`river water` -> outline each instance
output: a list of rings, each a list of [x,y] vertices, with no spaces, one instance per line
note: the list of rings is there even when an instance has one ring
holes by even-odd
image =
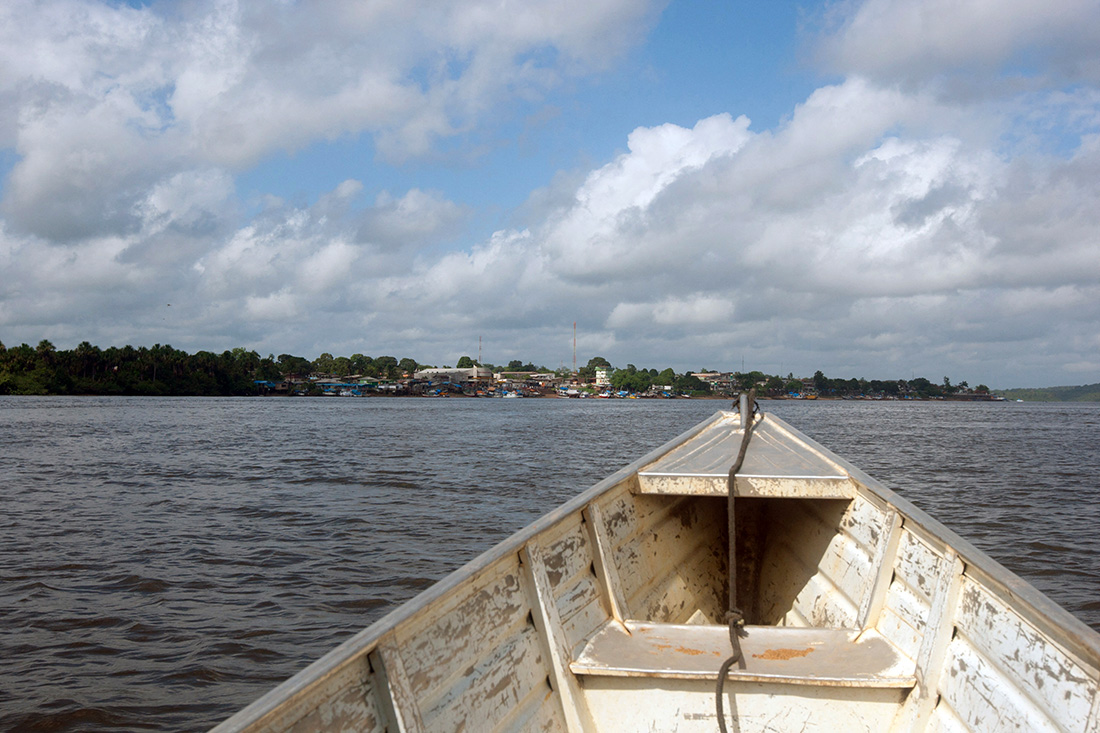
[[[693,426],[727,403],[713,401],[264,398],[0,398],[0,730],[203,730],[231,714],[400,603],[599,479]],[[1100,631],[1100,405],[1076,403],[810,402],[770,401],[761,404],[921,507]]]

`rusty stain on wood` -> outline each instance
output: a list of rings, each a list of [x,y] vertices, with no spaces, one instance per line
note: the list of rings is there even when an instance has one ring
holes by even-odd
[[[813,647],[808,647],[804,649],[789,649],[785,648],[773,649],[769,649],[760,654],[753,654],[752,658],[771,660],[788,660],[793,658],[806,656],[814,651]]]

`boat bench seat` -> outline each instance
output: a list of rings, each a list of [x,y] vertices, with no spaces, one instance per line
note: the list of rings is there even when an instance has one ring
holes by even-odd
[[[745,662],[743,669],[731,668],[729,680],[824,686],[910,688],[915,685],[915,663],[874,630],[761,626],[746,626],[747,635],[740,640]],[[610,620],[586,640],[570,667],[574,674],[585,675],[716,680],[721,665],[731,654],[728,628],[723,626],[678,625]]]

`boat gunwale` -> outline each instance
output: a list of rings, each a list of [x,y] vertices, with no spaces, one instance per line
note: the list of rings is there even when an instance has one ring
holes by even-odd
[[[369,663],[367,658],[390,635],[454,589],[477,578],[504,557],[521,551],[528,542],[576,513],[581,513],[600,496],[636,475],[644,468],[721,420],[737,416],[737,412],[718,410],[713,415],[617,470],[493,546],[372,623],[211,729],[211,733],[240,731],[257,724],[317,684],[357,662]],[[963,573],[1001,594],[1025,620],[1095,674],[1100,672],[1100,634],[1013,572],[942,523],[847,460],[769,412],[761,419],[774,420],[813,450],[822,452],[846,471],[856,486],[856,494],[879,508],[899,512],[905,528],[916,529],[921,539],[929,538],[942,547],[952,549],[964,565]]]

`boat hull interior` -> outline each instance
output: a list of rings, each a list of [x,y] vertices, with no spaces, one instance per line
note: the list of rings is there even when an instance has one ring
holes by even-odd
[[[353,638],[215,729],[221,731],[363,730],[368,731],[715,731],[715,688],[719,667],[732,652],[725,622],[729,599],[728,472],[742,432],[737,412],[724,412],[615,474],[497,546]],[[1100,729],[1100,640],[1096,633],[927,515],[781,421],[767,414],[755,428],[743,468],[734,483],[736,599],[747,620],[742,659],[724,682],[724,714],[730,731],[1094,731]]]

